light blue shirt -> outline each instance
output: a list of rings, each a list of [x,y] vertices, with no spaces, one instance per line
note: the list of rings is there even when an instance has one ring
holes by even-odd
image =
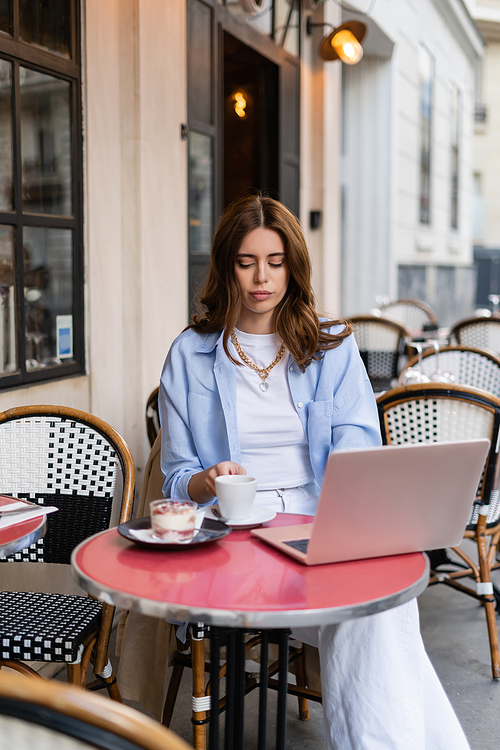
[[[200,334],[189,328],[175,340],[168,354],[161,377],[159,395],[159,411],[162,435],[161,466],[165,479],[163,490],[165,497],[188,498],[188,483],[193,474],[226,460],[242,464],[236,413],[236,367],[227,357],[223,349],[222,334]],[[332,450],[381,445],[379,422],[374,394],[352,334],[336,348],[325,352],[322,358],[311,363],[303,374],[290,355],[287,367],[289,385],[295,407],[303,426],[308,443],[311,464],[317,485],[321,486],[327,458]],[[343,327],[330,328],[331,333],[338,333]]]

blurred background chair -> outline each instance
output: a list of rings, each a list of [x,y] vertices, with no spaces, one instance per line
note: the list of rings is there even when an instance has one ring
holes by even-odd
[[[48,690],[46,682],[3,672],[0,676],[0,750],[52,750],[57,747],[66,750],[83,750],[88,747],[104,750],[189,750],[189,746],[169,730],[135,710],[73,687],[52,681]]]
[[[400,324],[391,320],[371,315],[360,315],[349,318],[354,326],[354,335],[374,391],[378,393],[392,387],[396,382],[400,367],[400,358],[404,355],[407,341],[410,337],[408,331]]]
[[[500,356],[500,317],[485,317],[474,317],[462,320],[453,326],[450,332],[450,344],[456,342],[463,346],[472,347],[489,350]]]
[[[463,346],[446,346],[441,348],[436,352],[432,349],[428,349],[422,353],[420,367],[418,363],[418,356],[411,358],[400,374],[398,380],[398,385],[404,385],[405,374],[408,370],[419,367],[422,373],[432,380],[436,373],[448,373],[453,377],[456,384],[468,385],[487,391],[500,399],[500,358],[493,354],[484,350]]]
[[[382,315],[398,322],[414,335],[425,330],[432,330],[437,329],[437,321],[435,312],[428,304],[419,300],[402,299],[391,301],[380,306],[380,310]]]
[[[38,504],[58,506],[59,511],[47,517],[47,532],[37,543],[8,559],[13,561],[69,564],[72,550],[84,539],[110,526],[117,475],[121,478],[116,500],[119,507],[119,523],[128,520],[131,515],[135,482],[135,470],[131,453],[120,435],[104,421],[85,412],[61,406],[25,406],[11,409],[0,414],[0,493],[26,499]],[[88,668],[92,662],[97,681],[91,687],[106,687],[114,700],[121,700],[107,652],[114,611],[113,607],[86,596],[75,596],[66,594],[0,591],[0,667],[7,665],[20,672],[35,674],[25,661],[59,662],[67,665],[68,681],[85,687]]]
[[[147,401],[146,408],[146,426],[148,438],[151,446],[152,447],[160,430],[158,403],[159,386],[152,391]]]
[[[475,498],[471,498],[471,511],[463,538],[476,542],[479,562],[477,563],[459,547],[452,548],[460,561],[455,564],[445,551],[430,551],[431,573],[430,584],[443,583],[479,600],[485,609],[489,640],[493,678],[500,678],[500,661],[495,609],[495,601],[500,601],[500,592],[494,589],[491,579],[491,569],[499,566],[493,562],[497,544],[500,536],[500,492],[493,488],[498,459],[500,418],[500,399],[486,392],[460,385],[437,383],[413,385],[388,391],[377,398],[382,436],[384,444],[425,443],[481,438],[489,438],[491,445],[486,464]],[[408,477],[408,481],[419,482],[425,492],[426,483],[432,481],[432,477]],[[465,578],[472,578],[475,582],[475,589],[460,582]],[[445,573],[436,571],[443,565],[455,569]],[[487,537],[491,541],[488,548]]]

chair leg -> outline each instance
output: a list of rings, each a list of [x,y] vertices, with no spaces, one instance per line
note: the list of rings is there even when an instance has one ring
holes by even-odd
[[[119,703],[123,703],[123,701],[118,687],[117,682],[110,659],[108,657],[107,662],[101,672],[97,673],[94,666],[94,672],[97,680],[87,686],[89,689],[93,689],[102,687],[106,687],[109,697]],[[82,686],[86,688],[86,676],[89,660],[82,659]],[[91,649],[89,649],[89,653],[91,653]]]
[[[177,663],[174,661],[164,706],[162,721],[163,725],[167,727],[170,727],[173,711],[177,696],[185,665]]]
[[[205,657],[204,638],[197,638],[191,637],[191,644],[192,671],[193,689],[193,698],[201,698],[205,696]],[[201,724],[193,723],[193,743],[195,750],[206,750],[206,724]],[[192,716],[194,722],[201,721],[205,719],[207,715],[206,711],[195,711],[193,707]],[[211,709],[218,712],[218,706]]]
[[[93,656],[94,673],[100,673],[105,670],[108,659],[108,652],[109,640],[114,616],[115,608],[108,604],[104,604],[102,611],[100,628],[96,640]]]
[[[496,622],[495,599],[493,593],[488,553],[484,526],[486,517],[480,515],[477,527],[477,533],[476,540],[478,548],[478,555],[480,574],[481,580],[478,587],[478,593],[483,595],[482,600],[484,604],[489,638],[491,657],[492,675],[494,679],[500,679],[500,657],[497,624]]]
[[[123,703],[123,702],[116,680],[116,676],[112,670],[110,677],[100,677],[105,682],[109,697],[116,702]]]
[[[296,660],[295,665],[296,682],[298,687],[305,687],[306,683],[305,678],[304,655],[303,651]],[[299,717],[301,721],[308,721],[310,717],[307,698],[298,695],[298,703]]]
[[[67,671],[67,675],[68,683],[75,685],[82,688],[82,677],[81,662],[66,665]]]

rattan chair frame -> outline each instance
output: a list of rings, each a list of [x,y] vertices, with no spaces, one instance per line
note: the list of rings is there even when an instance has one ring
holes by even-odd
[[[373,388],[376,393],[391,387],[391,384],[397,379],[399,370],[399,361],[406,349],[406,342],[411,338],[409,333],[405,327],[393,320],[386,318],[373,315],[357,315],[349,319],[354,327],[354,334],[371,383]],[[364,349],[359,342],[356,332],[361,326],[371,326],[385,329],[396,336],[396,344],[393,349],[389,350],[381,349],[382,354],[389,353],[393,355],[393,361],[390,369],[383,374],[371,367],[370,354],[379,350]]]
[[[438,355],[433,347],[425,350],[422,355],[422,371],[426,376],[431,376],[435,368],[428,365],[433,361],[438,360],[442,371],[448,369],[455,377],[455,383],[480,388],[500,398],[500,357],[488,351],[476,348],[457,345],[440,347]],[[462,368],[458,371],[453,368],[453,361],[462,357],[464,361],[468,360],[475,363],[475,368],[467,368],[469,375],[464,378]],[[398,379],[398,385],[403,385],[404,373],[410,368],[416,367],[418,363],[418,355],[410,359],[405,367],[401,372]],[[489,370],[490,377],[486,378],[483,373]],[[485,380],[489,381],[489,387],[485,386]]]
[[[435,312],[430,305],[420,300],[408,299],[398,299],[381,306],[380,309],[383,315],[387,314],[391,318],[391,308],[398,306],[404,306],[410,308],[416,308],[422,311],[427,317],[425,324],[437,327],[437,320]],[[411,329],[412,327],[408,324],[407,320],[403,320],[395,316],[394,319],[406,328]]]
[[[388,417],[392,409],[403,404],[447,399],[448,401],[461,402],[478,407],[492,416],[490,433],[481,436],[490,438],[490,448],[464,537],[472,540],[477,544],[479,564],[477,564],[459,546],[452,549],[466,565],[457,571],[444,573],[431,569],[430,585],[441,583],[456,589],[480,601],[485,609],[490,648],[492,675],[494,679],[500,679],[500,656],[496,621],[494,588],[491,579],[491,570],[498,566],[494,563],[495,555],[500,535],[500,518],[495,518],[493,522],[488,524],[487,519],[490,502],[493,496],[497,499],[497,491],[493,489],[497,467],[500,435],[500,399],[486,391],[462,385],[432,383],[422,385],[418,384],[401,387],[388,391],[377,398],[382,437],[384,444],[394,444]],[[477,586],[475,590],[461,583],[460,579],[473,577]],[[414,429],[418,428],[414,414]],[[407,440],[402,442],[417,442],[417,440]],[[467,436],[462,434],[459,439],[463,439]]]
[[[46,727],[94,748],[124,750],[189,750],[189,746],[179,737],[155,721],[133,709],[105,699],[90,692],[52,681],[48,691],[45,681],[28,678],[2,672],[0,676],[0,717],[11,717],[31,726],[36,725]],[[26,745],[20,746],[16,744],[16,750],[28,750]]]
[[[36,417],[53,417],[76,422],[89,427],[110,443],[115,451],[121,471],[123,480],[119,522],[123,523],[131,518],[135,487],[135,467],[131,453],[127,445],[118,432],[103,420],[83,411],[64,406],[44,405],[31,405],[12,408],[0,413],[0,424]],[[98,676],[109,671],[107,653],[115,608],[108,604],[103,604],[99,630],[89,634],[83,644],[83,652],[80,662],[67,665],[68,682],[85,688],[89,666],[92,660],[94,672]],[[100,676],[96,682],[86,686],[94,689],[105,685],[111,697],[118,701],[122,701],[113,672],[108,676]],[[36,675],[34,671],[20,660],[1,660],[0,667],[7,666],[21,673]]]
[[[495,327],[496,332],[500,342],[500,316],[479,316],[464,319],[455,324],[450,331],[450,343],[456,341],[459,345],[468,346],[491,351],[496,354],[500,355],[500,345],[498,349],[490,346],[478,346],[476,337],[472,340],[467,337],[467,331],[475,328],[479,326]]]

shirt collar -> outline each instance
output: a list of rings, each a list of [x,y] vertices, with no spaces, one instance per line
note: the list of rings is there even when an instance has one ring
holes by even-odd
[[[196,351],[202,353],[208,353],[213,351],[217,346],[222,345],[224,331],[223,330],[219,333],[206,334],[206,335],[202,343],[197,349]]]

